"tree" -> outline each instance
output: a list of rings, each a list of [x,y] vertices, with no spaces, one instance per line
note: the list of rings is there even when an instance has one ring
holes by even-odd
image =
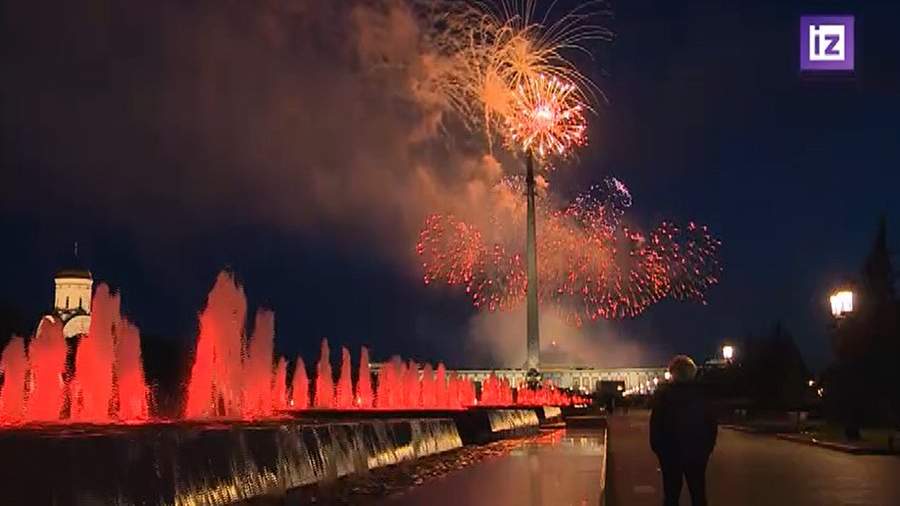
[[[799,408],[803,405],[807,388],[807,383],[810,373],[792,336],[783,324],[779,322],[774,325],[770,333],[759,339],[748,340],[742,366],[745,387],[754,405],[763,409],[787,410]]]
[[[836,363],[833,367],[832,391],[839,410],[848,425],[858,425],[863,422],[880,423],[893,419],[895,423],[900,405],[900,388],[894,378],[895,361],[900,354],[900,314],[896,292],[896,273],[893,267],[888,244],[886,219],[881,216],[871,249],[862,266],[854,304],[854,312],[844,320],[836,322],[834,337]]]

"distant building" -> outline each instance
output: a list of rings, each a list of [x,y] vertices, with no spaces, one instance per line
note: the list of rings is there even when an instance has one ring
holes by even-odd
[[[606,368],[571,366],[545,366],[540,369],[542,380],[549,380],[556,386],[562,388],[569,388],[587,393],[592,393],[600,391],[601,382],[620,382],[624,384],[624,390],[633,393],[648,393],[653,391],[658,383],[664,381],[666,367],[640,367]],[[523,369],[466,369],[447,371],[477,382],[482,382],[492,373],[501,379],[507,379],[511,385],[516,386],[525,383],[527,370]]]
[[[623,384],[623,393],[636,394],[646,394],[654,391],[658,383],[665,380],[666,367],[640,367],[606,368],[571,366],[543,366],[540,372],[543,380],[550,380],[556,387],[569,388],[587,393],[599,392],[603,382],[614,382]],[[526,382],[527,370],[523,368],[500,368],[498,369],[466,369],[448,370],[447,374],[454,374],[480,384],[492,374],[496,375],[499,379],[506,379],[510,385],[516,387]],[[376,375],[385,363],[372,363],[371,368]]]
[[[87,334],[90,326],[91,304],[93,280],[89,270],[81,268],[71,268],[58,271],[54,278],[55,290],[53,315],[61,319],[64,323],[63,333],[66,338],[71,338],[83,334]]]

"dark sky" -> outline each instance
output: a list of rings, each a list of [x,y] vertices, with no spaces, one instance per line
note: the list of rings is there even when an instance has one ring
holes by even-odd
[[[74,241],[95,277],[121,289],[126,310],[146,334],[186,340],[194,336],[195,316],[219,268],[232,267],[245,283],[251,302],[275,308],[280,350],[314,357],[321,336],[348,345],[370,344],[377,359],[393,353],[472,366],[472,310],[463,293],[422,286],[412,255],[415,228],[428,209],[412,181],[424,154],[407,155],[393,132],[416,135],[408,113],[383,91],[362,83],[360,68],[381,28],[367,12],[365,29],[354,31],[358,10],[294,0],[260,14],[255,2],[157,2],[161,5],[124,7],[101,1],[35,2],[4,2],[2,52],[2,173],[0,177],[0,303],[32,319],[50,307],[53,272],[67,264]],[[627,183],[635,199],[632,219],[647,226],[665,219],[706,222],[722,240],[723,282],[708,293],[709,305],[662,302],[634,320],[578,330],[583,335],[614,333],[644,349],[641,361],[660,362],[671,352],[708,356],[723,339],[761,332],[780,319],[790,328],[809,363],[819,367],[828,360],[826,294],[833,283],[858,271],[872,240],[880,212],[888,216],[890,245],[900,218],[900,127],[900,48],[896,27],[900,9],[895,2],[659,1],[630,0],[613,3],[615,42],[597,47],[595,62],[584,63],[610,99],[591,120],[591,141],[575,166],[556,173],[555,186],[569,194],[612,173]],[[798,17],[804,13],[856,14],[857,72],[853,78],[814,79],[798,74]],[[386,63],[405,58],[403,39],[385,23],[398,45],[375,50]]]

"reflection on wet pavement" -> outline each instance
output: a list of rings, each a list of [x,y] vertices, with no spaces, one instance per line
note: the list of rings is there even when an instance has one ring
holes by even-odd
[[[500,458],[482,462],[411,490],[404,494],[383,500],[379,504],[385,506],[421,505],[438,506],[486,505],[497,506],[566,506],[599,505],[602,488],[601,477],[603,462],[603,431],[587,430],[568,431],[560,430],[523,444]]]

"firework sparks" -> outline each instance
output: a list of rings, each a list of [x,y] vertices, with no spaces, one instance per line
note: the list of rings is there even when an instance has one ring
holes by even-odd
[[[705,293],[717,282],[721,268],[718,261],[718,242],[705,227],[691,223],[682,228],[665,221],[646,235],[619,224],[625,210],[631,205],[631,195],[620,181],[611,177],[562,209],[553,210],[546,199],[539,199],[538,211],[542,226],[538,250],[540,298],[554,304],[568,321],[579,324],[587,320],[628,318],[637,316],[653,304],[665,298],[705,302]],[[524,217],[522,209],[499,206],[496,217],[488,224],[490,240],[476,227],[454,216],[432,215],[420,235],[417,250],[422,259],[426,283],[440,281],[465,288],[475,306],[493,311],[514,308],[525,299],[527,283],[523,258],[524,240],[521,234],[508,232],[521,230]],[[522,184],[515,179],[502,183],[502,193],[516,190]]]
[[[594,40],[611,40],[613,34],[609,30],[589,21],[606,12],[596,9],[598,2],[587,2],[550,22],[550,10],[539,20],[536,15],[536,2],[532,0],[498,0],[494,2],[471,0],[467,2],[427,2],[431,29],[427,32],[430,43],[452,63],[439,81],[447,102],[469,128],[482,128],[490,146],[495,135],[508,142],[510,122],[514,123],[518,135],[524,134],[520,128],[528,125],[533,129],[539,126],[546,132],[548,126],[561,120],[572,126],[583,121],[582,110],[602,93],[591,80],[580,72],[563,52],[579,52],[590,54],[587,44]],[[577,111],[570,111],[571,119],[558,114],[554,109],[534,108],[533,99],[552,96],[565,95],[559,105],[578,105]],[[555,150],[568,143],[552,143]],[[583,138],[583,129],[572,138]]]
[[[533,79],[518,86],[510,113],[506,117],[511,142],[525,151],[533,150],[540,159],[551,153],[561,157],[565,156],[571,147],[584,144],[586,127],[583,115],[583,104],[578,100],[574,85],[561,81],[557,78],[538,75]]]

